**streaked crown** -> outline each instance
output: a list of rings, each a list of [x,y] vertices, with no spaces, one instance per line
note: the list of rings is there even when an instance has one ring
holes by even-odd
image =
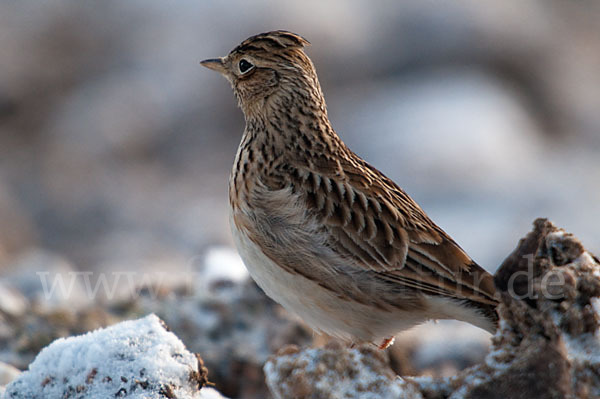
[[[224,57],[205,60],[200,63],[204,66],[217,71],[226,77],[231,84],[247,119],[261,114],[265,117],[274,102],[280,103],[285,98],[290,99],[295,96],[310,97],[318,104],[324,103],[314,67],[308,56],[304,53],[303,48],[310,44],[306,39],[292,32],[278,30],[255,35],[245,40]]]
[[[239,52],[256,51],[273,52],[286,49],[295,48],[301,48],[311,44],[309,41],[297,34],[288,31],[280,30],[262,33],[252,36],[245,40],[231,51],[229,55]]]

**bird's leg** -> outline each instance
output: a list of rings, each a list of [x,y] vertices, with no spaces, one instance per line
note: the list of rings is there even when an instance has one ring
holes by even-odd
[[[386,349],[394,343],[395,337],[392,336],[392,337],[385,338],[382,342],[378,347],[380,350],[384,350]]]

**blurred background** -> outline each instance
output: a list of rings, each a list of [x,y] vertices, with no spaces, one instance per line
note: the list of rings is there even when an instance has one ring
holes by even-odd
[[[592,1],[456,2],[388,1],[375,7],[367,1],[309,1],[298,4],[263,1],[248,2],[182,1],[175,4],[158,1],[51,2],[2,1],[0,9],[0,271],[34,247],[60,255],[78,268],[137,267],[188,260],[212,245],[231,245],[227,216],[227,179],[244,124],[227,81],[198,65],[199,60],[225,54],[247,36],[281,27],[301,34],[313,42],[307,51],[317,67],[333,125],[349,146],[396,181],[479,262],[492,272],[537,217],[547,217],[580,237],[591,250],[600,251],[600,155],[600,4]]]
[[[200,59],[223,55],[249,35],[280,28],[298,32],[314,43],[307,50],[318,70],[334,127],[349,146],[396,181],[480,263],[493,272],[537,217],[547,217],[582,238],[590,249],[600,251],[600,185],[600,4],[591,1],[455,2],[388,1],[376,6],[360,1],[305,2],[298,4],[263,1],[252,2],[184,1],[174,4],[157,1],[54,2],[0,2],[0,269],[35,247],[61,255],[78,268],[136,267],[191,258],[212,245],[231,245],[227,216],[227,179],[244,124],[227,81],[197,65]]]
[[[129,1],[5,1],[0,2],[0,276],[22,291],[35,290],[40,278],[22,278],[22,273],[49,270],[104,271],[184,272],[212,248],[231,247],[227,213],[227,178],[245,122],[225,79],[199,66],[199,60],[224,55],[249,35],[275,29],[292,30],[313,42],[307,51],[318,71],[334,127],[349,146],[398,183],[481,265],[493,272],[538,217],[546,217],[578,236],[589,250],[600,253],[600,58],[600,2],[591,1],[379,1],[327,1],[279,2],[262,0],[250,2],[133,0]]]

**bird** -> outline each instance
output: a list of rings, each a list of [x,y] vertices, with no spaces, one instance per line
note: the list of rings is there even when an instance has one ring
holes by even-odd
[[[245,119],[245,126],[229,179],[229,219],[234,243],[252,278],[268,296],[299,317],[316,331],[353,344],[371,343],[385,350],[398,333],[429,320],[454,319],[466,322],[493,333],[499,324],[496,309],[498,298],[492,276],[475,262],[452,238],[433,222],[415,201],[393,181],[352,151],[334,130],[329,120],[324,96],[314,66],[304,50],[310,43],[300,35],[284,30],[276,30],[249,37],[223,57],[204,60],[200,64],[223,75],[231,85]],[[375,135],[375,130],[364,134]]]

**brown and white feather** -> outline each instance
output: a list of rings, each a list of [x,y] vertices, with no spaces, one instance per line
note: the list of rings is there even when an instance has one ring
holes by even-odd
[[[302,49],[309,43],[299,36],[286,31],[276,31],[250,37],[222,59],[223,73],[231,83],[245,116],[246,126],[234,163],[230,180],[231,227],[237,246],[251,274],[267,294],[319,330],[347,339],[375,342],[413,325],[432,318],[454,318],[466,321],[493,332],[495,328],[497,302],[492,276],[474,262],[457,243],[432,221],[418,205],[396,184],[349,149],[331,127],[321,89],[312,63]],[[254,64],[251,75],[241,75],[235,66],[242,58]]]

